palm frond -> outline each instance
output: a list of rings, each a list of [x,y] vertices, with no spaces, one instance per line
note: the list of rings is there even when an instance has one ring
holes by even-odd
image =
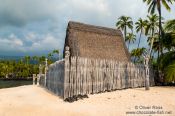
[[[162,0],[162,3],[167,10],[170,11],[171,9],[169,5],[167,4],[166,0]],[[171,3],[171,0],[168,1]]]
[[[165,31],[169,32],[170,31],[175,31],[175,18],[174,20],[170,20],[165,23],[164,27]]]
[[[165,78],[166,82],[175,82],[175,61],[174,63],[170,65],[167,67],[166,66],[165,73]]]
[[[165,68],[169,65],[172,64],[173,61],[175,61],[175,52],[171,51],[172,52],[168,52],[161,56],[160,57],[158,60],[160,64],[160,68],[164,69]]]

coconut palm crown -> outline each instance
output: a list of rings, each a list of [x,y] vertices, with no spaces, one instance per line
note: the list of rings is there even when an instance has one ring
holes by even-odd
[[[133,22],[131,17],[126,16],[122,16],[117,19],[119,20],[116,24],[117,28],[123,30],[124,32],[125,40],[126,42],[127,30],[128,29],[132,30],[133,28]]]
[[[163,35],[162,24],[161,20],[162,14],[161,10],[162,4],[169,12],[171,9],[168,3],[173,4],[174,1],[175,3],[175,0],[144,0],[142,1],[147,3],[148,6],[149,4],[148,12],[152,14],[154,14],[157,7],[157,10],[159,14],[159,39],[160,43],[159,43],[161,54],[163,54],[162,43],[161,36]]]
[[[135,23],[136,25],[136,32],[138,33],[140,30],[140,35],[138,45],[137,49],[138,47],[139,49],[140,43],[140,41],[143,33],[146,25],[146,21],[141,18],[139,18],[139,20]]]

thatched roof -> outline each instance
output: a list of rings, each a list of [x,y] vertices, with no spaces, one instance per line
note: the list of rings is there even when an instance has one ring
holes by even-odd
[[[70,47],[70,50],[71,56],[77,56],[93,58],[102,59],[112,59],[120,61],[130,61],[130,58],[129,53],[126,47],[121,31],[116,29],[109,28],[97,26],[90,25],[76,22],[69,21],[66,34],[65,45]]]

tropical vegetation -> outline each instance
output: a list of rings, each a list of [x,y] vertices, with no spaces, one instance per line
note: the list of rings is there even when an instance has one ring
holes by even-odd
[[[54,50],[46,56],[25,56],[18,60],[0,60],[0,78],[11,79],[26,79],[31,78],[33,74],[38,74],[39,72],[39,66],[41,63],[43,70],[43,74],[44,72],[45,61],[46,57],[48,60],[48,64],[50,64],[54,62],[54,61],[59,59],[59,50]]]
[[[175,83],[175,19],[172,19],[167,21],[166,22],[162,16],[162,6],[164,6],[169,12],[171,9],[169,5],[174,3],[175,1],[175,0],[143,0],[148,6],[148,14],[146,18],[145,19],[139,18],[135,23],[133,22],[131,17],[127,16],[121,16],[118,20],[116,24],[116,27],[122,31],[124,35],[125,39],[125,41],[131,54],[131,58],[134,63],[143,63],[143,54],[148,53],[150,57],[150,64],[152,64],[157,75],[154,76],[158,77],[157,82],[159,82],[163,84],[168,83]],[[147,45],[145,45],[142,42],[143,39],[147,39]]]
[[[175,0],[144,0],[142,1],[148,5],[148,13],[145,19],[144,19],[140,17],[135,23],[130,16],[122,16],[118,18],[116,23],[116,27],[122,31],[124,35],[124,39],[131,54],[131,58],[134,63],[143,63],[143,54],[148,53],[150,57],[150,64],[152,64],[154,68],[154,69],[157,73],[156,77],[158,77],[158,82],[165,83],[175,83],[175,19],[173,19],[165,21],[162,15],[162,6],[169,11],[171,10],[170,6],[169,5],[174,3],[175,1]],[[26,78],[31,77],[33,73],[34,74],[39,73],[39,65],[41,64],[44,66],[45,59],[47,58],[48,60],[48,64],[50,64],[54,62],[54,58],[59,59],[60,59],[59,54],[59,50],[54,50],[46,56],[26,56],[19,60],[18,61],[14,60],[0,60],[0,78]],[[143,42],[142,42],[145,38],[147,41],[147,45],[145,46]],[[133,47],[133,43],[135,46],[137,47]]]
[[[117,28],[123,30],[124,32],[124,38],[126,42],[127,31],[128,29],[132,30],[133,28],[133,22],[131,17],[126,16],[122,16],[117,19],[119,20],[116,24]]]

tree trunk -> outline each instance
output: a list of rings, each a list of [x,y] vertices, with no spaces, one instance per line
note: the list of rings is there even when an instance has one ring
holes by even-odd
[[[139,40],[138,47],[136,48],[139,48],[140,44],[141,37],[142,33],[142,30],[141,29]]]
[[[158,3],[158,13],[159,13],[159,48],[158,48],[158,60],[160,58],[160,55],[163,55],[163,51],[162,51],[162,39],[161,39],[161,36],[162,36],[162,24],[161,24],[161,3],[160,0],[159,0],[159,3]],[[160,80],[162,78],[160,73],[160,67],[158,63],[158,71],[159,73],[158,73],[158,76]],[[160,54],[160,53],[162,53]]]
[[[154,41],[154,38],[152,38],[151,43],[151,45],[149,53],[150,59],[152,57],[151,54],[152,54],[152,50]]]
[[[152,36],[150,49],[149,53],[150,59],[152,56],[151,57],[152,54],[153,47],[154,41],[154,29],[152,29]]]
[[[125,38],[124,38],[126,42],[126,33],[127,35],[126,25],[124,29],[124,34]]]
[[[139,49],[141,37],[142,33],[142,30],[141,29],[139,40],[137,49],[138,47]],[[134,64],[136,60],[136,56],[134,59]]]
[[[161,7],[161,3],[159,3],[158,11],[159,15],[159,52],[160,50],[159,56],[162,55],[163,55],[163,47],[162,38],[161,37],[163,36],[163,32],[161,18],[162,18]],[[160,53],[161,53],[161,54],[160,55]]]

